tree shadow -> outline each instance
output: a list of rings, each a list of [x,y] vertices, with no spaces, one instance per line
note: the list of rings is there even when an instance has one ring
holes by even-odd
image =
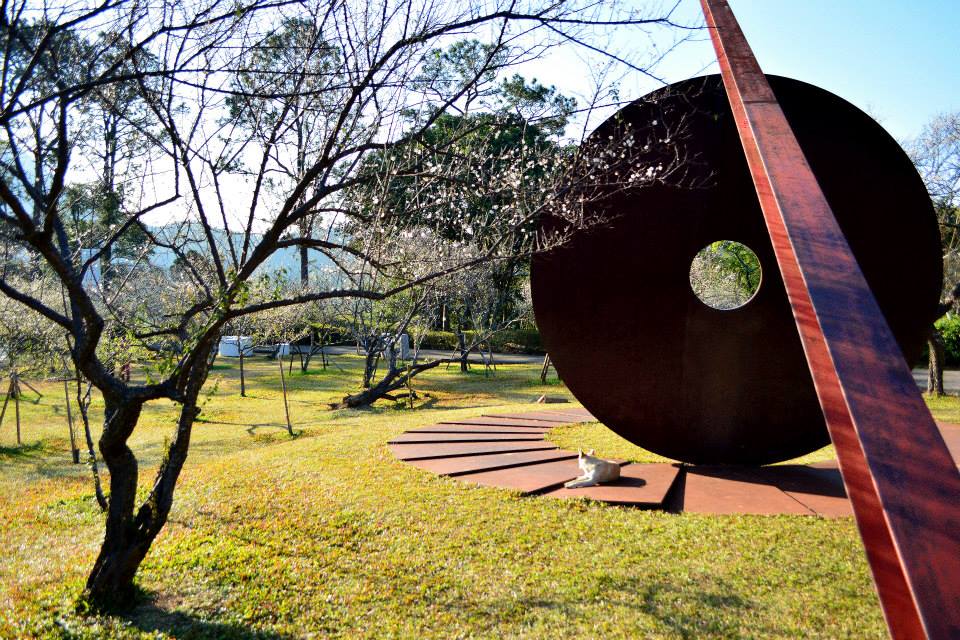
[[[286,433],[287,429],[286,425],[275,423],[256,423],[247,425],[247,429],[245,431],[252,436],[258,435],[257,432],[264,429],[275,430],[282,433]]]
[[[45,478],[55,479],[76,477],[85,473],[87,469],[86,465],[72,463],[69,450],[69,445],[63,446],[58,441],[53,442],[45,438],[37,441],[16,446],[0,446],[0,462],[11,469]],[[81,451],[81,458],[85,457]]]
[[[637,615],[651,617],[668,630],[671,637],[694,639],[708,636],[739,637],[746,632],[781,637],[782,630],[763,627],[752,621],[749,629],[744,628],[742,619],[755,605],[740,595],[722,579],[703,577],[698,585],[683,585],[668,581],[655,581],[636,576],[615,576],[607,574],[585,577],[583,591],[576,596],[507,598],[495,601],[469,602],[459,600],[447,605],[471,616],[488,618],[491,625],[520,611],[525,616],[536,615],[537,611],[551,611],[574,623],[585,616],[584,605],[594,597],[602,597],[607,603],[632,610]]]
[[[48,448],[42,440],[36,442],[10,446],[0,446],[0,459],[6,458],[14,460],[21,460],[40,459],[44,454],[48,453]]]
[[[139,605],[122,617],[138,630],[150,633],[163,633],[179,639],[191,640],[286,640],[295,636],[275,632],[252,629],[245,625],[230,623],[223,623],[204,620],[195,615],[185,611],[164,609],[152,600]]]

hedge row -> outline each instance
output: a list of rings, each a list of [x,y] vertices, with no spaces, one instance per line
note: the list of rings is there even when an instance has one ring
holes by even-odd
[[[492,337],[490,341],[495,352],[506,353],[518,353],[543,354],[544,352],[539,332],[534,328],[516,328],[499,332]],[[428,331],[421,343],[421,348],[454,351],[458,345],[456,333],[447,331]],[[465,331],[467,345],[471,343],[475,335],[474,331]]]

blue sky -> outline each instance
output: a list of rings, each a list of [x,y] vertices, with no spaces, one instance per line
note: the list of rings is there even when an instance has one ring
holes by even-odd
[[[917,136],[923,125],[938,113],[960,110],[960,0],[728,0],[765,72],[810,82],[843,97],[875,117],[896,138],[900,141]],[[670,55],[658,69],[659,75],[670,83],[704,73],[718,72],[713,50],[705,31]],[[531,71],[545,82],[576,94],[578,80],[572,74],[567,51],[539,63]],[[632,99],[657,87],[652,83],[629,77],[624,79],[622,99]],[[680,0],[679,18],[690,23],[702,22],[699,0]],[[634,36],[632,42],[624,39],[618,43],[625,47],[646,45]],[[636,0],[637,6],[649,5],[651,0]]]
[[[898,139],[913,137],[936,113],[960,110],[960,0],[729,0],[765,72],[794,77],[825,88],[852,102],[875,117]]]

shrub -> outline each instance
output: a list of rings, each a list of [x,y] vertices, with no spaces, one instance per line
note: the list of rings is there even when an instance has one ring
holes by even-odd
[[[449,351],[455,349],[457,343],[455,334],[453,332],[441,331],[428,331],[423,337],[420,345],[422,349],[431,349]]]
[[[960,366],[960,315],[950,313],[938,320],[935,324],[936,328],[940,331],[943,336],[945,344],[945,365],[949,367],[955,367]]]
[[[544,353],[539,331],[534,327],[528,328],[514,328],[499,332],[492,337],[491,341],[494,352],[509,353],[521,353],[540,354]],[[448,351],[453,351],[458,347],[456,332],[444,331],[428,331],[421,342],[421,348]],[[471,342],[476,332],[472,331],[465,331],[467,345]]]

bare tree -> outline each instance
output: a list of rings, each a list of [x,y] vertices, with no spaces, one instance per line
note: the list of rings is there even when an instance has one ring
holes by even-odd
[[[364,355],[364,364],[361,383],[361,391],[346,396],[333,408],[355,408],[367,406],[381,399],[395,400],[413,394],[411,383],[416,375],[439,365],[444,361],[413,362],[401,366],[398,357],[398,345],[401,337],[424,310],[426,297],[430,294],[421,288],[383,301],[355,300],[350,306],[351,330]],[[394,395],[399,389],[406,389],[405,393]]]
[[[286,428],[289,435],[294,435],[289,408],[286,377],[284,373],[284,356],[289,355],[292,369],[293,347],[293,338],[302,334],[304,325],[300,309],[294,306],[282,306],[265,309],[249,316],[252,326],[252,336],[255,343],[263,345],[272,345],[275,349],[271,357],[275,358],[278,365]],[[289,297],[294,297],[303,293],[296,289],[285,294]]]
[[[343,398],[336,408],[367,406],[381,399],[416,398],[412,385],[415,377],[442,364],[459,363],[462,367],[471,353],[479,352],[485,363],[485,374],[492,370],[492,340],[496,334],[513,326],[529,316],[529,299],[514,307],[510,316],[504,315],[501,308],[504,293],[500,288],[499,262],[516,260],[514,255],[501,260],[491,260],[467,270],[450,269],[449,273],[384,300],[357,299],[346,301],[340,316],[349,318],[354,338],[364,352],[364,365],[360,391]],[[460,307],[468,322],[469,333],[461,332],[458,353],[449,357],[419,360],[419,341],[440,303]],[[415,270],[431,263],[418,257],[422,253],[434,256],[446,256],[449,266],[471,261],[466,253],[475,252],[476,248],[446,241],[432,236],[432,243],[424,234],[411,241],[396,243],[390,261],[394,266],[404,263],[407,276],[417,279]],[[367,279],[365,287],[373,291],[382,286],[391,286],[392,279],[376,268],[362,275]],[[409,361],[401,363],[398,358],[400,341],[403,334],[413,334],[414,342]],[[437,271],[440,265],[431,265],[430,270]]]
[[[531,319],[532,311],[529,298],[515,280],[525,274],[528,263],[513,258],[492,262],[460,275],[446,299],[458,309],[462,325],[458,334],[458,359],[462,371],[466,371],[469,355],[478,352],[484,364],[484,372],[487,376],[495,367],[493,352],[493,339],[501,333]]]
[[[944,285],[938,319],[954,309],[960,298],[960,112],[940,114],[924,127],[919,137],[907,145],[909,153],[924,180],[934,205],[940,227],[944,270]],[[943,369],[945,357],[945,346],[943,336],[934,325],[928,338],[929,362],[927,392],[936,395],[943,395]]]
[[[468,100],[481,78],[537,56],[558,42],[589,45],[593,32],[621,27],[670,28],[669,14],[653,15],[620,3],[513,1],[436,3],[413,0],[275,2],[263,0],[39,5],[20,0],[0,6],[0,34],[6,55],[0,81],[0,233],[5,249],[0,292],[37,313],[70,336],[70,355],[79,373],[103,395],[105,409],[99,449],[109,474],[109,501],[102,545],[86,584],[86,597],[95,608],[128,604],[136,571],[168,518],[218,340],[227,325],[240,316],[332,298],[385,299],[449,273],[510,254],[529,252],[546,241],[530,232],[543,210],[567,221],[567,231],[581,223],[582,203],[596,183],[585,179],[583,189],[557,190],[565,159],[547,158],[531,182],[525,149],[504,151],[493,180],[488,145],[462,144],[469,130],[437,142],[428,136],[435,123]],[[377,256],[380,241],[410,228],[449,229],[465,214],[462,205],[482,190],[498,203],[491,224],[466,227],[457,241],[477,247],[461,263],[443,266],[427,255],[418,274],[393,273],[393,286],[372,290],[349,278],[339,287],[262,294],[249,285],[279,250],[292,247],[320,252],[334,265],[355,262],[389,269]],[[102,231],[81,240],[71,223],[70,186],[88,182],[96,153],[80,164],[83,113],[105,103],[107,112],[149,142],[152,161],[125,169],[123,197],[111,202],[116,214]],[[146,498],[138,504],[139,461],[128,443],[146,402],[170,399],[180,405],[175,430]],[[488,43],[482,64],[461,78],[422,80],[433,52],[452,40],[472,36]],[[299,104],[322,110],[303,165],[292,171],[281,148],[298,129]],[[65,293],[66,308],[55,306],[20,286],[11,273],[47,272]],[[283,41],[299,65],[276,65],[261,54],[282,27],[292,23],[307,25],[308,38]],[[134,231],[143,241],[104,288],[91,275],[106,256],[116,269],[115,248]],[[384,208],[385,198],[401,178],[423,196]],[[622,157],[622,148],[582,162],[601,168]],[[150,267],[149,257],[162,254],[176,261],[176,271]],[[117,95],[136,95],[136,116],[117,108]],[[632,184],[656,178],[658,167],[619,178]],[[121,374],[137,353],[138,376]],[[234,106],[256,103],[254,113]]]

